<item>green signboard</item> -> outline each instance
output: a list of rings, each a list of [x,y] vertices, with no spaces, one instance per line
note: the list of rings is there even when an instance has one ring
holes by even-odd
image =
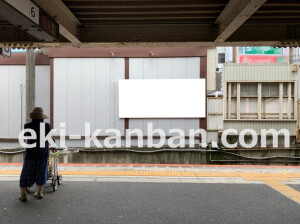
[[[275,55],[281,55],[282,53],[282,48],[266,47],[245,47],[245,54],[260,54],[273,55],[277,54]]]

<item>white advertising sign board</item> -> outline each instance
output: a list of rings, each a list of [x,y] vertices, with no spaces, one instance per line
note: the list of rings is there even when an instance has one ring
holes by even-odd
[[[202,118],[206,116],[206,84],[205,79],[154,79],[140,80],[137,79],[133,80],[119,80],[119,117],[122,118]]]

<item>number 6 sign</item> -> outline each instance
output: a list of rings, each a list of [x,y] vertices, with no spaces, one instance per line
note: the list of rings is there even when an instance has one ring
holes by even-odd
[[[35,23],[39,24],[39,8],[34,4],[30,1],[29,4],[29,15],[30,19],[34,21]]]

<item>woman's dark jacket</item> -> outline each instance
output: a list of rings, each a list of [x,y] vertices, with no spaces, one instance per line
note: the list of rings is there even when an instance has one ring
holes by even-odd
[[[45,121],[41,120],[43,119],[33,119],[30,123],[26,123],[24,126],[24,129],[31,129],[35,131],[37,138],[33,140],[27,140],[27,144],[31,144],[36,143],[36,147],[32,148],[26,148],[25,157],[25,159],[30,160],[37,160],[44,159],[48,158],[49,154],[49,144],[47,140],[45,143],[45,147],[41,148],[40,145],[40,124]],[[51,128],[50,124],[49,123],[45,123],[45,136],[50,132]],[[30,133],[26,132],[28,133],[25,133],[25,136],[30,136]]]

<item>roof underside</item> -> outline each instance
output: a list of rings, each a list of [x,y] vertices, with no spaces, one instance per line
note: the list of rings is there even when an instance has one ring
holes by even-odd
[[[204,1],[198,0],[158,0],[154,1],[142,0],[100,0],[85,1],[75,0],[62,0],[65,4],[79,20],[84,26],[95,25],[126,24],[187,24],[212,24],[214,23],[229,1],[227,0],[208,0]],[[247,23],[264,23],[268,22],[275,23],[299,23],[300,15],[300,1],[295,0],[291,1],[287,0],[269,0],[252,16],[248,19]]]
[[[300,0],[294,0],[209,0],[156,0],[152,1],[144,0],[90,0],[86,1],[78,0],[54,0],[65,7],[64,11],[68,17],[64,18],[60,11],[55,16],[55,11],[41,1],[33,1],[41,7],[61,24],[72,16],[76,19],[70,19],[70,23],[63,27],[70,31],[68,35],[61,33],[58,43],[42,43],[50,46],[71,45],[106,44],[132,44],[136,45],[144,43],[153,44],[176,44],[181,45],[188,44],[200,46],[249,45],[263,45],[267,44],[277,46],[298,46],[300,37]],[[0,40],[2,44],[11,42],[16,43],[40,42],[37,38],[33,37],[14,25],[0,18],[0,31],[7,30],[7,35],[1,35]],[[72,30],[70,25],[76,25],[76,31]]]

